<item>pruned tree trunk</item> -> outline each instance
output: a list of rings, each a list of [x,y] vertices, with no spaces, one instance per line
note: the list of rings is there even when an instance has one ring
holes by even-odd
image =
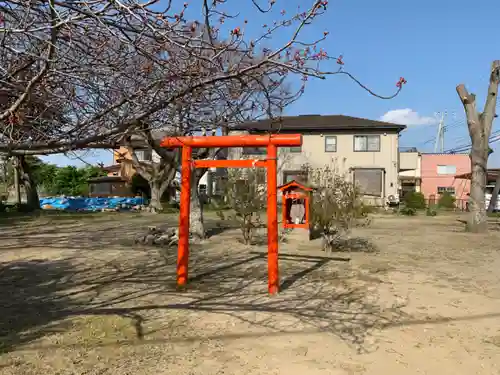
[[[485,105],[482,113],[478,112],[476,105],[476,98],[474,94],[470,94],[463,84],[458,85],[456,89],[465,110],[470,137],[472,145],[470,159],[471,157],[471,187],[469,208],[470,212],[467,224],[467,230],[476,233],[482,233],[488,231],[485,201],[485,191],[487,176],[487,163],[490,151],[489,142],[493,121],[496,116],[495,110],[497,101],[498,88],[500,81],[500,60],[495,60],[492,65],[489,87]]]
[[[470,195],[471,199],[469,205],[470,212],[467,224],[467,230],[474,233],[480,233],[488,231],[487,223],[487,219],[485,203],[486,169],[488,156],[481,150],[483,150],[482,146],[471,150],[471,188]]]
[[[500,192],[500,171],[497,176],[495,184],[490,201],[488,209],[488,212],[491,213],[495,211],[497,204],[498,199],[498,195]]]
[[[192,174],[190,208],[190,234],[200,239],[204,239],[206,236],[206,232],[204,223],[203,210],[203,203],[199,194],[198,186],[201,178],[207,170],[204,169],[197,169],[199,170],[194,170]]]

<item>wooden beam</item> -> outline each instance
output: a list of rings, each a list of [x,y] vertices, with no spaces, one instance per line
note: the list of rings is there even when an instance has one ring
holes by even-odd
[[[270,134],[268,135],[252,135],[206,136],[166,137],[161,143],[161,147],[172,148],[176,148],[185,146],[189,146],[195,148],[236,147],[267,147],[268,145],[272,145],[280,147],[287,146],[285,147],[302,146],[302,134]]]
[[[193,162],[194,168],[242,168],[263,167],[267,166],[267,160],[194,160]]]

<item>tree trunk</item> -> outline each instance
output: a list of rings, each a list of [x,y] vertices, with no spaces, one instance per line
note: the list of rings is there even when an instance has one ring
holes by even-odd
[[[19,163],[20,179],[25,189],[27,200],[27,206],[29,211],[35,211],[40,209],[40,204],[38,192],[36,183],[33,178],[31,168],[22,155],[19,159]]]
[[[15,198],[16,204],[21,205],[22,202],[21,198],[20,179],[20,167],[19,160],[18,158],[14,158],[13,169],[14,178]]]
[[[204,239],[206,237],[206,233],[204,224],[203,209],[203,205],[199,194],[198,187],[199,182],[203,174],[202,175],[203,170],[195,170],[192,176],[192,184],[190,206],[190,233],[194,236],[200,239]]]
[[[159,213],[163,211],[163,208],[161,200],[162,196],[168,185],[169,184],[162,184],[156,181],[150,181],[151,198],[149,204],[149,208],[152,213]]]
[[[470,212],[467,225],[467,231],[475,233],[482,233],[488,230],[485,202],[486,170],[488,154],[484,152],[484,150],[473,148],[471,152],[471,182],[470,201],[469,208]]]
[[[208,170],[207,173],[207,187],[206,189],[207,195],[210,199],[211,198],[213,194],[213,172],[210,170]]]
[[[496,209],[498,199],[498,195],[500,192],[500,172],[499,172],[496,179],[495,186],[493,190],[488,209],[488,212],[491,213],[495,211]]]

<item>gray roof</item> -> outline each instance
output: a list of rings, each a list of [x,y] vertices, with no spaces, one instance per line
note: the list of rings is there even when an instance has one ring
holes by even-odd
[[[235,125],[230,129],[243,131],[246,130],[251,132],[278,131],[317,131],[340,130],[368,129],[386,130],[390,130],[399,132],[405,129],[407,125],[403,125],[341,115],[300,115],[298,116],[287,116],[270,120],[271,119],[262,120]]]

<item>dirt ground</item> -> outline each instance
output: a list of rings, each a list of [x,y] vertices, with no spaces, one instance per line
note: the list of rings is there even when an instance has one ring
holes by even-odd
[[[357,229],[348,245],[349,250],[328,256],[320,251],[318,241],[309,242],[301,232],[293,232],[280,247],[281,294],[273,297],[267,295],[265,246],[244,247],[237,242],[238,230],[219,231],[210,215],[213,236],[204,243],[191,247],[190,284],[186,291],[178,291],[175,286],[175,249],[163,250],[134,246],[132,239],[149,225],[161,222],[175,224],[176,216],[136,214],[102,214],[102,215],[46,217],[30,221],[16,220],[0,223],[0,374],[159,374],[297,374],[374,375],[389,374],[492,375],[500,372],[500,232],[494,230],[486,236],[466,234],[454,215],[408,217],[378,216],[370,227]]]

